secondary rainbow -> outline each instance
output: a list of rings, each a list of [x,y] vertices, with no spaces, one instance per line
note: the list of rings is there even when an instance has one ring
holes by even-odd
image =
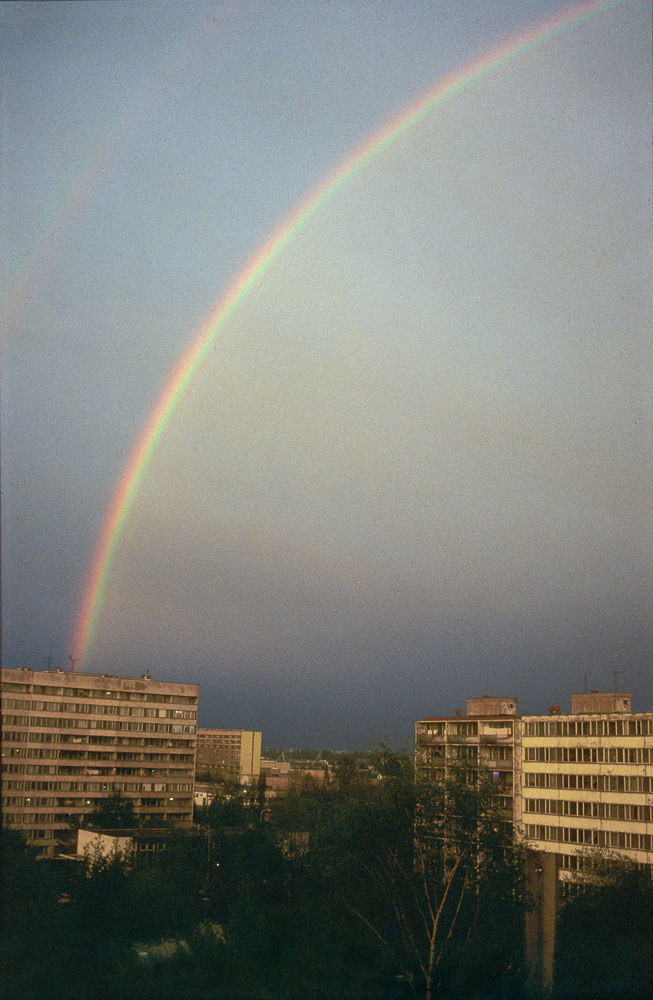
[[[522,57],[563,30],[616,5],[620,0],[591,0],[573,7],[513,37],[440,80],[437,85],[390,120],[357,148],[314,188],[309,195],[270,235],[221,297],[203,325],[198,330],[168,376],[163,388],[134,445],[109,505],[86,577],[71,642],[72,656],[82,670],[87,659],[115,557],[125,525],[158,444],[178,404],[208,352],[225,332],[231,317],[289,244],[340,190],[394,142],[428,115],[483,78],[510,62]]]
[[[186,66],[195,56],[198,49],[215,30],[215,18],[209,14],[201,18],[173,52],[165,57],[150,76],[134,104],[122,114],[54,201],[43,226],[28,256],[12,279],[0,308],[0,339],[5,340],[14,335],[17,323],[26,301],[37,286],[65,236],[106,180],[108,172],[128,144],[129,138],[158,97],[165,92],[169,85],[183,75]]]

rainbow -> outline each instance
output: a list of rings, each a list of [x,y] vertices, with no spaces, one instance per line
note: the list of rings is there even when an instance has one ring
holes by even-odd
[[[522,32],[440,80],[436,86],[399,113],[368,138],[326,176],[268,237],[219,300],[202,326],[197,330],[170,373],[132,449],[109,505],[85,580],[71,642],[72,656],[82,670],[86,662],[120,540],[143,479],[176,408],[208,353],[227,328],[229,320],[287,247],[343,188],[395,142],[434,111],[444,106],[456,96],[507,64],[527,54],[568,27],[579,23],[617,4],[620,0],[588,0]]]

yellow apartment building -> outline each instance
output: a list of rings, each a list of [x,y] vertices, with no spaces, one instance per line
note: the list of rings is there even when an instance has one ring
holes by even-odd
[[[257,783],[261,768],[261,732],[238,729],[202,729],[197,730],[197,751],[196,774],[206,779],[219,774],[235,778],[241,784]]]
[[[595,692],[572,695],[572,714],[562,715],[558,707],[551,708],[546,716],[523,716],[520,766],[515,771],[515,822],[530,848],[559,855],[561,878],[568,879],[588,864],[592,849],[600,848],[626,857],[636,863],[649,866],[653,863],[653,713],[631,713],[631,694],[616,692]]]

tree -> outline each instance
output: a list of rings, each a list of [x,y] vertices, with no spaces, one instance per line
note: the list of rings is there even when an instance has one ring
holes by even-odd
[[[352,790],[358,783],[359,776],[357,756],[347,752],[343,752],[337,757],[333,767],[334,778],[337,789],[340,793],[346,794]]]
[[[86,818],[87,825],[94,829],[103,830],[134,829],[138,824],[134,809],[134,805],[132,800],[123,796],[120,791],[116,791],[95,802],[93,810]]]
[[[653,886],[649,872],[645,872],[629,860],[603,852],[591,851],[585,855],[585,872],[573,886],[560,911],[556,941],[555,996],[562,998],[606,998],[627,997],[631,1000],[650,997],[653,980],[653,946],[650,930],[653,919]]]
[[[486,775],[449,769],[436,780],[415,782],[407,754],[394,758],[385,749],[380,783],[366,788],[363,796],[342,800],[336,807],[332,823],[323,831],[322,846],[328,856],[330,871],[343,904],[395,959],[397,966],[416,992],[422,992],[430,1000],[437,987],[444,986],[471,993],[491,977],[505,980],[514,978],[521,964],[521,858],[510,829],[503,823],[494,787]]]
[[[57,904],[64,884],[51,864],[38,860],[36,850],[27,844],[21,832],[5,826],[0,829],[0,914],[2,930],[2,944],[12,959],[18,959],[18,964],[24,961],[24,951],[29,952],[35,941],[39,944],[53,934],[54,929],[61,920],[61,907]]]

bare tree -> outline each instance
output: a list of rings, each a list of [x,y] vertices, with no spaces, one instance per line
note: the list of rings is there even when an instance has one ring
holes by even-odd
[[[405,766],[401,767],[345,810],[333,844],[340,853],[334,867],[344,904],[395,957],[413,990],[431,1000],[435,989],[444,983],[472,983],[480,974],[515,975],[519,957],[522,883],[520,855],[509,827],[504,823],[492,782],[488,775],[476,771],[447,769],[431,780],[416,782]]]

